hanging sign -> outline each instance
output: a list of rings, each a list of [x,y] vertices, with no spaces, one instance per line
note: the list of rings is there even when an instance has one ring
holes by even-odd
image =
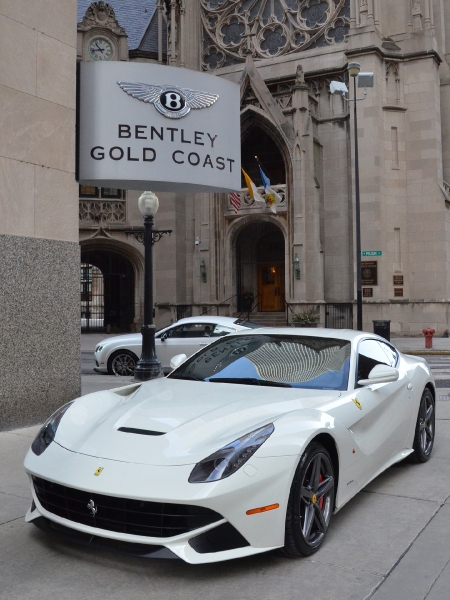
[[[241,189],[240,163],[240,89],[238,85],[222,78],[191,70],[145,63],[113,62],[81,62],[80,66],[78,116],[78,181],[83,184],[101,187],[143,190],[183,192],[224,192]]]

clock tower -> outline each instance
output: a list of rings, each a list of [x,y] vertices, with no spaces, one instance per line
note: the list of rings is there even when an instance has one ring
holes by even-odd
[[[118,22],[112,6],[101,0],[97,2],[94,2],[89,6],[81,23],[78,23],[77,32],[77,59],[83,61],[128,61],[128,52],[127,35],[124,29],[120,26]]]

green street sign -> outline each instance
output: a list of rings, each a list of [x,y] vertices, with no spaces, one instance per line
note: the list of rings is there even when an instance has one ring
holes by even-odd
[[[382,256],[382,251],[362,251],[362,256],[368,257],[381,256]]]

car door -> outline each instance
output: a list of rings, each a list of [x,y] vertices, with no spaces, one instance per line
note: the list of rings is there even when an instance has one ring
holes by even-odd
[[[399,369],[399,379],[394,382],[361,386],[356,381],[363,379],[367,379],[370,372],[376,364],[383,364],[398,368],[398,354],[389,344],[373,339],[361,340],[358,347],[355,388],[353,402],[356,406],[358,413],[350,428],[365,458],[367,472],[377,472],[392,456],[403,448],[409,429],[409,412],[408,405],[410,401],[410,381],[405,372]]]
[[[382,364],[398,368],[399,355],[390,345],[372,338],[360,341],[356,351],[355,379],[353,389],[326,411],[347,427],[355,441],[355,448],[358,447],[358,462],[352,468],[352,479],[358,482],[358,488],[366,483],[388,462],[392,455],[401,450],[404,446],[410,424],[408,416],[411,412],[407,405],[410,401],[410,381],[405,372],[399,368],[399,379],[394,382],[361,386],[357,384],[358,380],[367,379],[370,372],[375,365]]]

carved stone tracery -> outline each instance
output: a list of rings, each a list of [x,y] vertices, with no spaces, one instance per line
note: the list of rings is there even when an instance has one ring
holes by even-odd
[[[117,35],[126,35],[125,30],[119,25],[113,7],[102,0],[97,1],[99,2],[93,2],[87,10],[82,22],[78,24],[78,31],[87,31],[95,27],[103,27],[110,30]]]
[[[210,70],[244,61],[248,51],[256,58],[268,58],[297,52],[311,48],[347,42],[350,23],[350,0],[244,0],[240,2],[233,0],[200,0],[202,8],[202,19],[204,34],[203,63],[205,69]]]

